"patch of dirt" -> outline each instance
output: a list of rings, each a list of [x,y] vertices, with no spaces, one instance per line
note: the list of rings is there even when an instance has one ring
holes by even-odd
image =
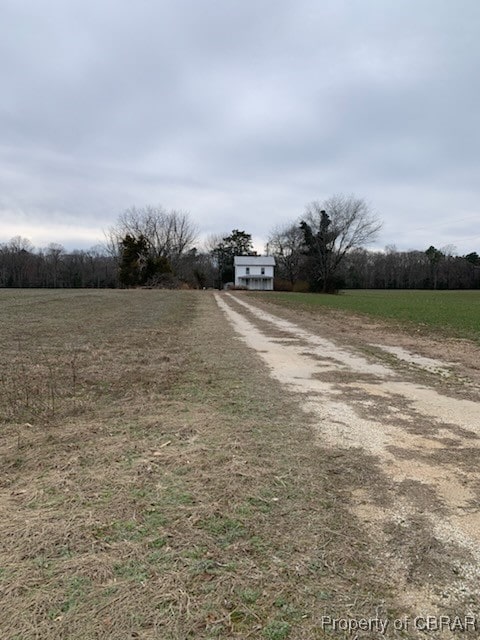
[[[305,313],[297,312],[294,319],[272,313],[243,295],[216,294],[217,302],[245,343],[257,352],[270,369],[270,375],[298,396],[300,406],[311,418],[320,445],[335,450],[358,450],[360,463],[365,453],[375,457],[382,472],[388,479],[388,509],[383,495],[380,501],[375,481],[371,477],[350,499],[351,510],[374,535],[382,539],[385,558],[393,559],[396,568],[392,575],[407,602],[414,603],[424,611],[441,612],[453,610],[478,613],[480,565],[480,513],[478,509],[478,490],[480,474],[474,461],[480,454],[480,407],[477,394],[479,351],[476,362],[470,351],[460,352],[459,341],[443,341],[441,351],[437,340],[382,333],[380,325],[355,325],[349,333],[344,325],[335,331],[331,321],[325,327]],[[445,383],[451,378],[455,379],[454,389]],[[387,355],[387,359],[378,356],[379,351]],[[438,352],[446,357],[438,360]]]

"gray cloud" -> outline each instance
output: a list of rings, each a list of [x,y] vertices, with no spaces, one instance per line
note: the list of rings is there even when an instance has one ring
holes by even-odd
[[[414,3],[389,0],[342,1],[288,0],[229,2],[217,0],[113,1],[3,0],[0,24],[0,78],[3,86],[0,107],[0,242],[19,232],[38,245],[52,240],[75,246],[95,244],[121,211],[133,204],[162,203],[165,207],[188,209],[204,234],[243,228],[253,234],[260,246],[276,223],[298,218],[307,202],[339,192],[354,193],[367,199],[385,222],[378,246],[395,243],[400,248],[455,244],[460,253],[479,249],[478,183],[480,131],[478,124],[479,87],[476,79],[480,49],[477,33],[480,5],[473,0],[454,5],[446,0],[423,0]]]

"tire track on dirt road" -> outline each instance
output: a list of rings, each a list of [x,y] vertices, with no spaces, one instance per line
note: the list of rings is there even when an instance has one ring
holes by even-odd
[[[472,613],[480,596],[480,513],[478,507],[480,476],[476,465],[480,452],[480,406],[470,400],[448,397],[430,385],[408,381],[408,373],[401,372],[304,329],[300,323],[294,323],[262,310],[238,295],[215,293],[217,302],[243,341],[261,357],[268,367],[271,376],[299,397],[301,407],[311,418],[320,446],[332,448],[358,448],[360,464],[362,452],[376,457],[381,474],[388,486],[389,505],[380,504],[375,489],[379,482],[359,487],[351,497],[351,509],[377,539],[383,542],[385,556],[389,561],[407,603],[425,608],[466,605]]]

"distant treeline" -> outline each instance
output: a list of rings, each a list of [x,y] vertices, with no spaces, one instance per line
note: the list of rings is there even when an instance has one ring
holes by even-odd
[[[392,247],[382,252],[356,249],[347,254],[336,276],[338,288],[425,289],[480,289],[480,258],[475,252],[466,256],[455,256],[443,251],[428,249],[424,251],[397,251]],[[79,250],[68,252],[60,245],[52,244],[42,250],[35,250],[28,240],[18,237],[0,246],[0,287],[29,288],[116,288],[124,285],[121,281],[119,256],[109,253],[108,248],[99,246],[89,250]],[[174,272],[169,273],[163,286],[198,288],[218,286],[218,258],[210,252],[199,252],[193,248],[176,258]],[[301,253],[294,262],[293,270],[291,256],[286,263],[284,256],[276,254],[276,288],[284,290],[308,290],[309,257]]]
[[[469,289],[480,288],[480,258],[475,252],[464,256],[457,256],[452,254],[449,249],[439,250],[432,246],[424,251],[398,251],[393,248],[388,249],[384,252],[371,252],[363,250],[357,250],[348,255],[344,271],[344,278],[350,288],[426,289]]]
[[[117,273],[118,269],[115,258],[108,255],[105,249],[101,247],[97,247],[90,250],[76,250],[68,253],[61,245],[51,244],[45,249],[36,250],[27,239],[19,237],[12,238],[8,243],[0,245],[0,286],[16,288],[30,287],[35,288],[78,288],[95,287],[99,288],[116,287],[118,283]]]
[[[268,241],[269,250],[276,257],[278,278],[275,288],[290,290],[335,292],[342,288],[395,289],[468,289],[480,287],[480,260],[478,254],[474,252],[461,257],[454,255],[454,248],[447,246],[440,249],[431,246],[422,250],[398,251],[394,245],[386,247],[384,251],[369,251],[364,248],[378,237],[381,224],[363,199],[337,194],[322,202],[314,201],[307,205],[304,216],[272,231]]]
[[[480,289],[480,258],[475,252],[464,256],[457,256],[431,247],[425,251],[398,251],[393,248],[388,248],[384,251],[371,251],[364,249],[355,249],[346,255],[336,275],[337,288],[399,289]],[[281,256],[277,256],[277,275],[276,288],[288,290],[309,290],[309,271],[308,258],[300,257],[294,274],[284,262]]]
[[[0,246],[0,288],[114,288],[127,286],[122,279],[122,255],[110,252],[107,246],[98,246],[88,250],[67,251],[61,245],[51,244],[44,249],[36,250],[26,238],[16,237]],[[176,256],[174,273],[171,269],[162,281],[138,283],[154,286],[200,288],[214,285],[214,269],[210,256],[200,254],[193,248],[183,255]]]
[[[108,230],[105,243],[89,250],[66,251],[62,245],[52,243],[43,249],[35,249],[29,240],[18,236],[0,246],[0,287],[21,288],[108,288],[141,286],[171,288],[220,288],[234,280],[234,255],[254,255],[251,233],[235,229],[228,235],[209,237],[202,252],[196,248],[198,233],[187,212],[148,206],[141,208],[132,207],[119,216],[117,223]],[[315,201],[307,205],[304,218],[273,230],[268,239],[268,252],[276,258],[275,286],[276,290],[290,290],[334,292],[342,288],[423,289],[480,289],[480,258],[476,252],[460,257],[449,247],[438,249],[432,246],[422,251],[397,251],[393,245],[382,251],[367,251],[364,246],[375,238],[381,225],[362,199],[351,196],[336,195],[321,203]]]

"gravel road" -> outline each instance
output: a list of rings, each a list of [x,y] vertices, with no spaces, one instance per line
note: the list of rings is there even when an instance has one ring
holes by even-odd
[[[480,517],[479,504],[480,476],[478,462],[480,458],[480,404],[472,399],[472,384],[464,396],[458,392],[464,382],[460,364],[425,356],[400,346],[382,342],[380,332],[377,340],[352,347],[341,332],[333,340],[331,330],[326,338],[320,330],[312,330],[299,311],[295,321],[278,315],[243,294],[215,293],[218,304],[234,327],[238,335],[266,364],[272,377],[285,387],[286,391],[298,395],[300,405],[315,429],[319,444],[337,449],[358,448],[360,465],[363,455],[375,457],[384,487],[379,491],[379,477],[355,490],[350,500],[352,512],[383,545],[384,560],[390,562],[395,579],[407,603],[442,613],[446,606],[457,607],[460,601],[470,612],[476,608],[480,593]],[[422,572],[422,580],[411,580],[411,553],[418,555],[417,568]],[[456,394],[444,382],[450,380],[456,383]]]

